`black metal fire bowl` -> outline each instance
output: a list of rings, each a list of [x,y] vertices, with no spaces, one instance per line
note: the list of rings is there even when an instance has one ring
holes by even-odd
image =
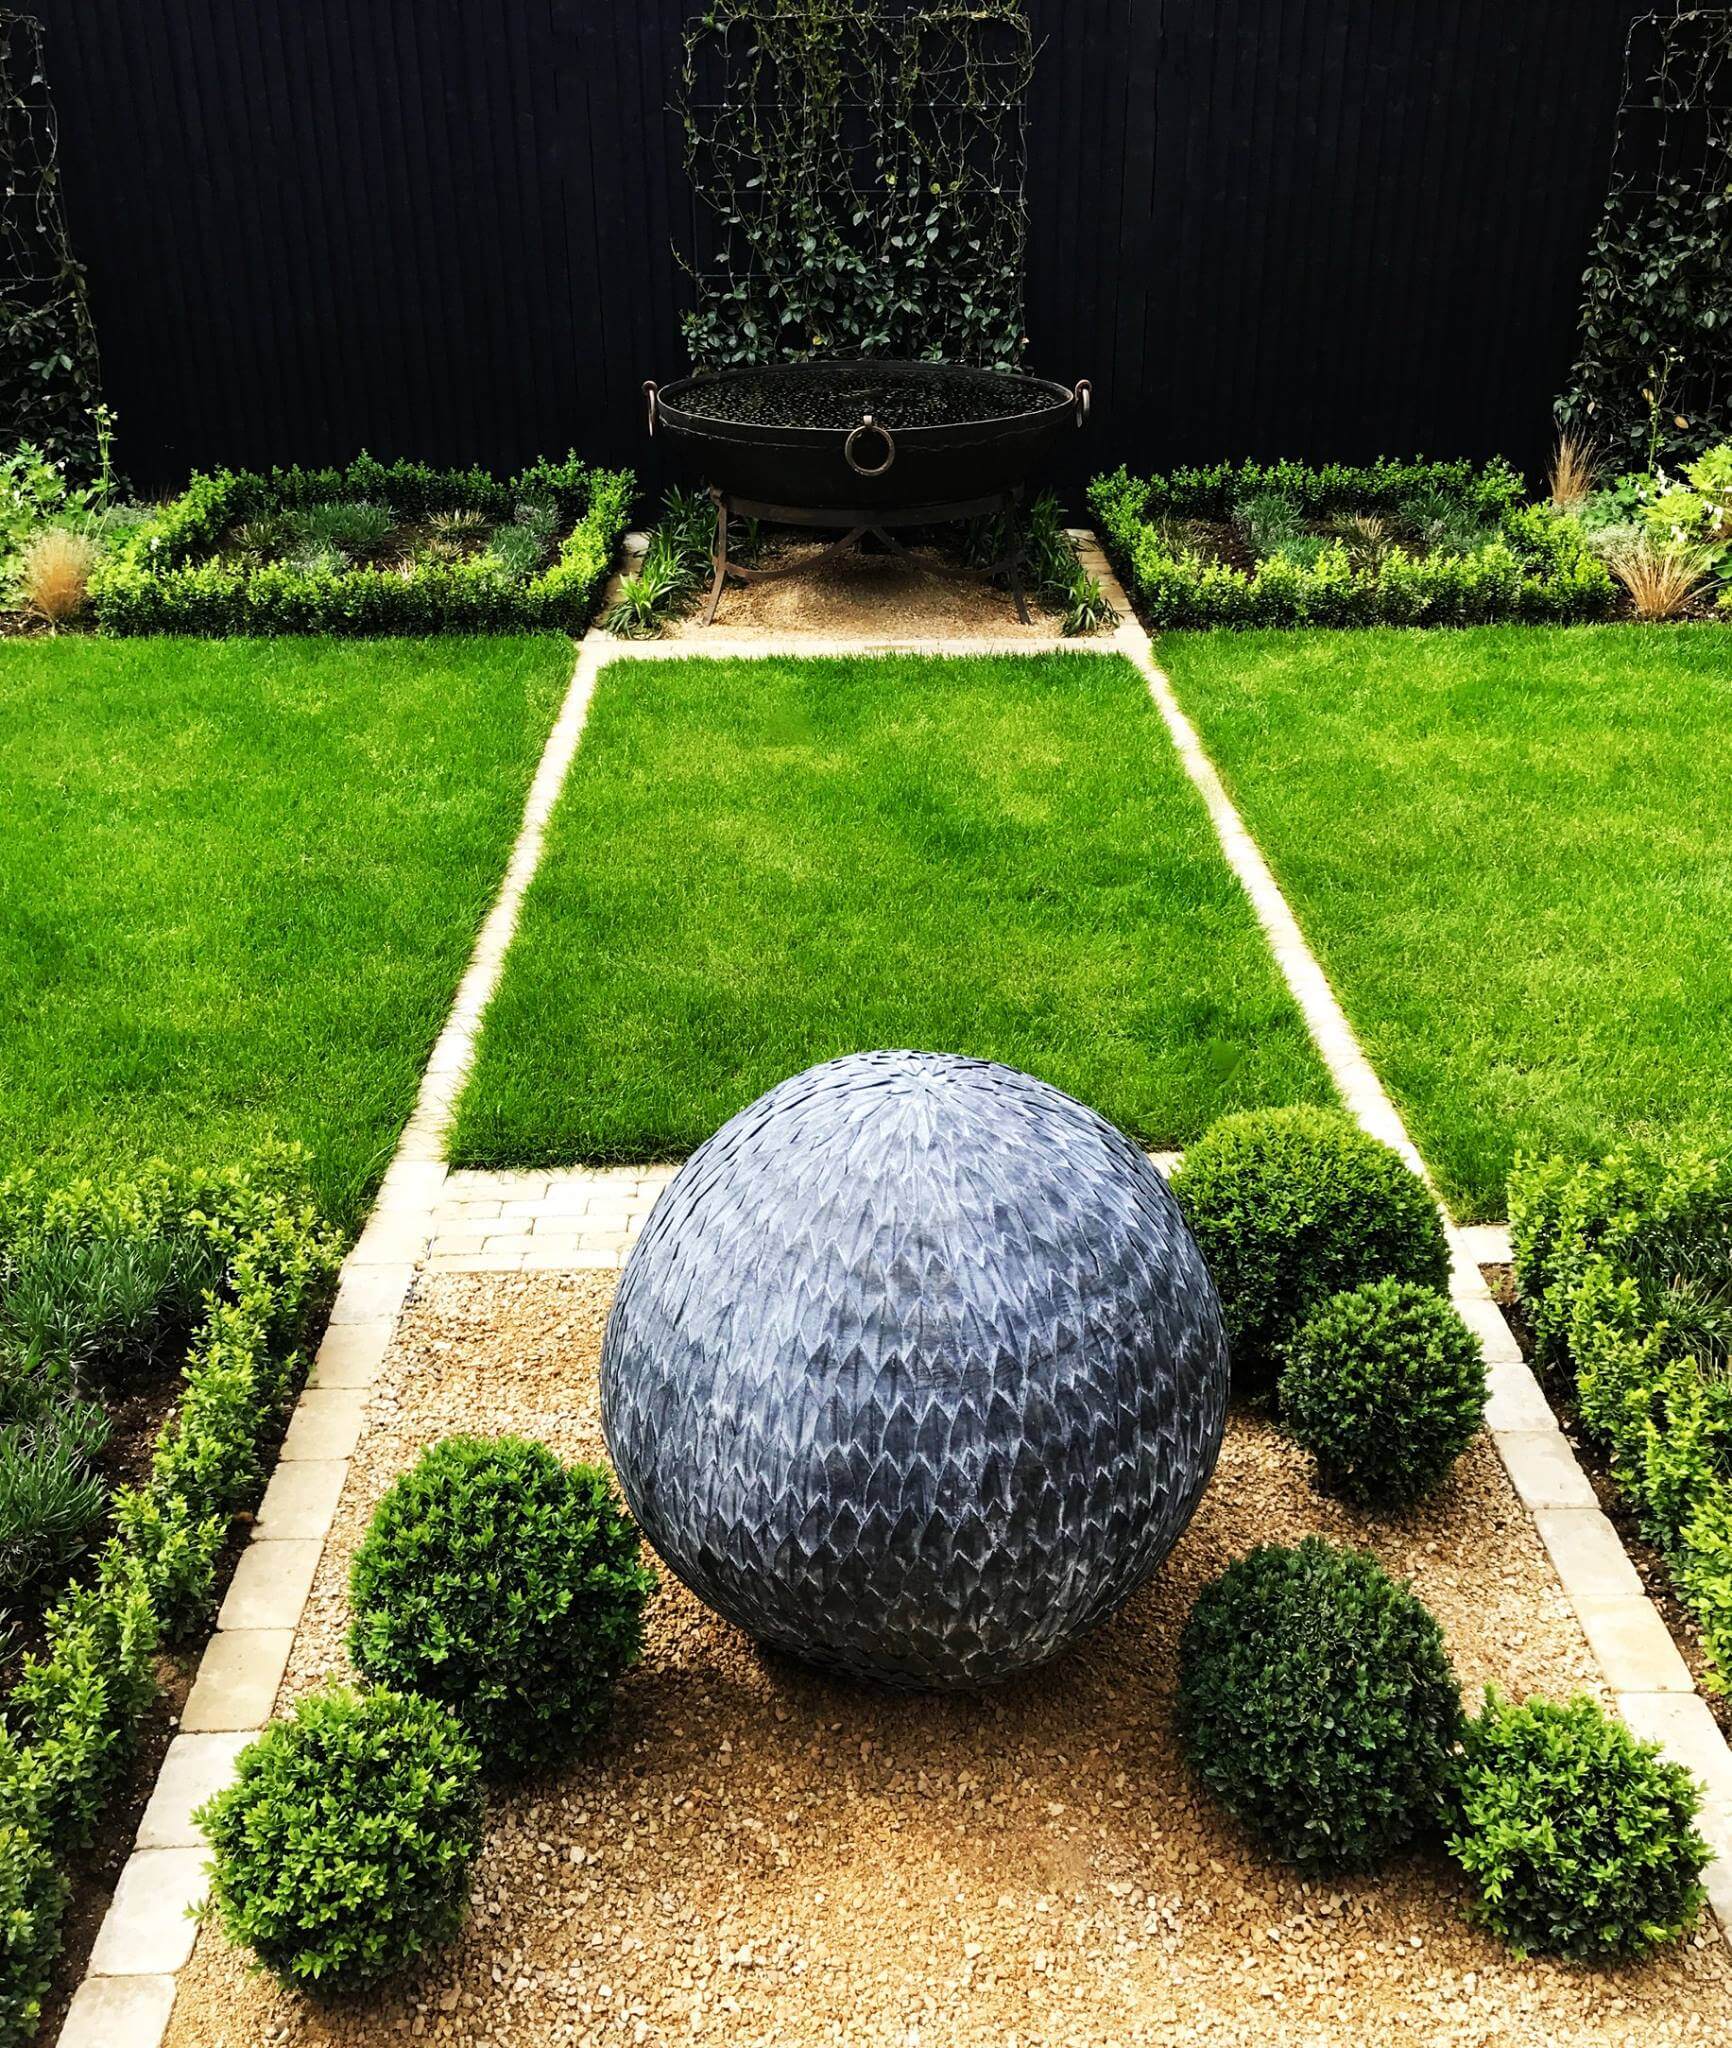
[[[1090,411],[1089,381],[1070,386],[1013,372],[901,360],[857,359],[740,368],[693,375],[663,387],[650,380],[644,385],[649,431],[668,439],[682,468],[708,486],[717,506],[715,574],[704,623],[712,621],[727,578],[749,581],[801,572],[873,535],[901,554],[888,528],[938,524],[992,514],[1004,515],[1011,540],[1005,557],[979,574],[1009,576],[1021,619],[1028,620],[1021,573],[1026,556],[1019,514],[1028,481]],[[815,560],[769,569],[747,569],[727,557],[727,520],[736,516],[846,531]]]

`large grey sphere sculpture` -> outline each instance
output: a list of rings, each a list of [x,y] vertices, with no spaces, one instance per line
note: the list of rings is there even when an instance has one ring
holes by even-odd
[[[947,1688],[995,1681],[1042,1662],[1112,1611],[1148,1577],[1187,1524],[1215,1463],[1224,1423],[1229,1368],[1219,1304],[1200,1255],[1160,1174],[1115,1128],[1056,1088],[1000,1065],[942,1055],[885,1051],[841,1058],[788,1079],[736,1116],[693,1154],[663,1194],[627,1264],[607,1328],[600,1378],[605,1434],[626,1498],[653,1548],[693,1592],[752,1635],[811,1661],[894,1684]]]

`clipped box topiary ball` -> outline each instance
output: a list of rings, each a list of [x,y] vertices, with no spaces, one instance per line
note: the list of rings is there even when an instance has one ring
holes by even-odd
[[[1440,1815],[1461,1722],[1460,1695],[1436,1620],[1410,1590],[1388,1576],[1374,1558],[1311,1537],[1294,1547],[1261,1546],[1232,1566],[1200,1594],[1181,1637],[1178,1724],[1186,1755],[1199,1778],[1231,1814],[1278,1856],[1306,1870],[1370,1871]]]
[[[1445,1291],[1449,1275],[1448,1243],[1440,1216],[1426,1187],[1392,1148],[1373,1138],[1342,1112],[1304,1106],[1237,1113],[1219,1121],[1187,1152],[1172,1187],[1220,1293],[1236,1384],[1248,1393],[1270,1390],[1287,1340],[1302,1317],[1329,1296],[1367,1281],[1393,1277]]]
[[[1117,1130],[1057,1089],[1000,1065],[936,1054],[881,1052],[845,1057],[789,1079],[742,1112],[693,1154],[662,1196],[627,1265],[609,1322],[602,1361],[603,1424],[623,1490],[651,1545],[699,1597],[757,1638],[827,1666],[907,1686],[965,1686],[1003,1679],[1054,1655],[1141,1586],[1186,1526],[1216,1461],[1224,1420],[1227,1354],[1209,1275],[1158,1172]]]
[[[1279,1384],[1282,1426],[1314,1457],[1320,1485],[1357,1505],[1405,1506],[1429,1493],[1445,1478],[1480,1426],[1487,1400],[1487,1377],[1480,1343],[1445,1296],[1411,1282],[1381,1280],[1331,1296],[1302,1322],[1289,1344]]]
[[[1699,1879],[1711,1852],[1694,1825],[1702,1794],[1696,1780],[1585,1696],[1562,1705],[1537,1699],[1517,1707],[1488,1690],[1484,1711],[1466,1729],[1455,1789],[1455,1823],[1447,1847],[1479,1894],[1469,1916],[1496,1933],[1518,1954],[1547,1953],[1588,1960],[1641,1955],[1682,1935],[1694,1924],[1706,1896]]]
[[[643,1610],[655,1579],[641,1559],[638,1536],[604,1471],[562,1464],[546,1446],[522,1439],[455,1436],[433,1445],[381,1500],[352,1566],[350,1653],[358,1669],[378,1681],[440,1700],[459,1717],[491,1771],[511,1772],[561,1760],[573,1752],[606,1716],[615,1680],[641,1653]]]
[[[361,1693],[333,1689],[303,1699],[286,1720],[272,1723],[240,1754],[234,1780],[195,1815],[212,1846],[211,1901],[226,1933],[284,1979],[311,1987],[347,1987],[380,1978],[455,1935],[466,1911],[468,1868],[480,1845],[483,1807],[478,1754],[451,1714],[432,1701],[380,1691]]]

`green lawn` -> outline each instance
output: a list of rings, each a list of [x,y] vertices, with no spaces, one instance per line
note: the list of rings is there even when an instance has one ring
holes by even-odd
[[[321,1193],[335,1219],[352,1225],[392,1147],[519,826],[523,798],[572,666],[569,641],[547,638],[368,642],[61,639],[0,644],[0,1167],[38,1158],[57,1171],[153,1155],[222,1162],[272,1133],[313,1147]]]
[[[1611,627],[1168,635],[1158,652],[1452,1206],[1466,1219],[1505,1214],[1504,1180],[1517,1147],[1581,1153],[1677,1130],[1732,1144],[1732,627]]]
[[[1135,670],[1115,658],[622,661],[604,672],[458,1116],[452,1157],[471,1166],[679,1156],[773,1082],[822,1058],[882,1045],[989,1055],[1046,1076],[1153,1145],[1181,1145],[1224,1110],[1250,1103],[1328,1099],[1328,1084]]]

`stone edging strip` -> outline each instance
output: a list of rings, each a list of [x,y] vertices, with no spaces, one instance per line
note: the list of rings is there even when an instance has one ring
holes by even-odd
[[[1480,1263],[1508,1256],[1508,1235],[1494,1226],[1457,1226],[1440,1200],[1452,1255],[1451,1300],[1483,1345],[1491,1389],[1485,1425],[1512,1485],[1535,1523],[1620,1715],[1638,1736],[1658,1742],[1706,1786],[1700,1828],[1716,1854],[1703,1878],[1723,1935],[1732,1944],[1732,1753],[1651,1601],[1480,1272]],[[1393,1146],[1437,1192],[1398,1112],[1365,1055],[1271,870],[1252,838],[1154,655],[1153,646],[1092,533],[1075,535],[1087,571],[1097,577],[1122,616],[1114,645],[1140,669],[1190,778],[1203,798],[1225,857],[1243,885],[1292,995],[1346,1106],[1365,1129]]]
[[[230,1780],[237,1755],[271,1717],[289,1652],[361,1432],[369,1394],[424,1256],[445,1189],[444,1140],[555,806],[581,734],[598,673],[612,657],[609,644],[592,629],[578,646],[571,682],[537,767],[499,893],[480,933],[368,1221],[343,1264],[327,1330],[292,1415],[278,1459],[136,1837],[60,2035],[60,2048],[159,2048],[172,2011],[178,1972],[190,1956],[197,1929],[190,1910],[204,1898],[206,1847],[191,1818],[196,1807]]]

